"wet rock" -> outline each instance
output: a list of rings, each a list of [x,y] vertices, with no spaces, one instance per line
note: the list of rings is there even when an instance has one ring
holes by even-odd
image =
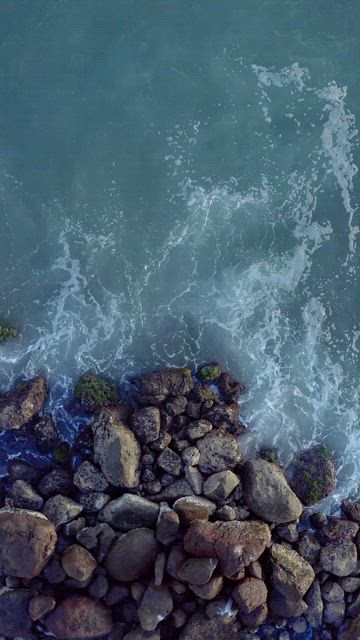
[[[78,468],[73,478],[74,485],[83,493],[90,493],[94,491],[100,492],[105,491],[109,487],[107,480],[99,469],[89,461],[83,461]]]
[[[139,392],[142,394],[169,396],[185,396],[194,388],[194,381],[192,377],[191,370],[188,368],[167,368],[156,372],[143,374],[143,375],[134,379],[134,382],[138,388]]]
[[[60,640],[77,640],[99,638],[110,633],[112,628],[112,620],[110,610],[101,603],[93,600],[85,596],[75,596],[64,599],[50,614],[46,620],[46,628]]]
[[[184,547],[186,552],[197,557],[217,557],[220,563],[222,574],[229,578],[236,577],[241,570],[260,557],[265,549],[270,544],[271,538],[270,531],[267,525],[257,522],[242,522],[238,521],[213,523],[196,520],[190,524],[184,538]]]
[[[200,419],[202,420],[195,421],[189,424],[187,431],[187,435],[190,440],[194,441],[204,437],[208,433],[212,430],[213,427],[211,421]]]
[[[187,497],[180,498],[174,503],[173,507],[174,511],[178,514],[181,522],[187,524],[194,520],[208,520],[210,516],[216,511],[216,505],[208,499],[196,496],[189,496]]]
[[[147,588],[142,599],[138,612],[139,617],[142,629],[146,631],[154,631],[159,623],[166,618],[167,618],[173,609],[173,602],[168,586],[157,586],[151,583]]]
[[[181,472],[181,459],[179,455],[170,448],[166,447],[157,459],[157,464],[165,471],[170,474],[174,476],[179,476]]]
[[[158,545],[153,531],[146,528],[139,528],[128,532],[117,539],[110,550],[105,560],[105,566],[109,574],[115,579],[124,582],[131,582],[140,578],[145,577],[152,572],[158,551]]]
[[[45,497],[50,497],[58,494],[67,495],[71,493],[74,489],[71,475],[69,471],[60,467],[56,467],[44,476],[40,481],[38,486],[38,490],[41,495]]]
[[[191,591],[197,596],[203,600],[211,600],[217,597],[221,591],[224,585],[224,580],[222,576],[215,576],[209,580],[207,584],[199,584],[189,583],[188,586]]]
[[[320,554],[321,546],[317,539],[315,535],[311,533],[306,532],[300,536],[298,547],[298,551],[301,556],[306,559],[309,563],[313,565],[317,563]]]
[[[203,485],[204,483],[202,475],[196,467],[188,465],[186,465],[184,470],[185,472],[185,477],[195,495],[201,495],[203,491]]]
[[[325,446],[318,445],[301,453],[294,461],[294,469],[291,481],[291,487],[296,494],[305,505],[312,505],[330,495],[336,486],[336,469],[333,457]]]
[[[156,537],[159,542],[165,545],[169,545],[175,541],[179,530],[180,524],[180,520],[178,514],[174,510],[170,509],[166,503],[161,503],[159,514],[156,526]]]
[[[132,431],[126,425],[122,420],[122,413],[121,409],[112,408],[102,410],[99,415],[95,417],[92,426],[94,437],[94,460],[99,464],[104,475],[109,483],[115,486],[127,489],[134,488],[138,486],[140,479],[140,465],[141,451],[139,443]]]
[[[210,475],[204,483],[203,490],[205,495],[209,498],[216,501],[226,499],[240,482],[238,476],[230,470],[226,470]]]
[[[241,394],[245,388],[240,382],[236,380],[227,372],[223,372],[220,377],[217,384],[221,395],[224,401],[228,403],[236,402]]]
[[[200,451],[194,446],[190,446],[192,447],[187,447],[182,451],[181,456],[182,459],[185,465],[195,466],[199,463],[200,459]]]
[[[324,570],[337,576],[341,577],[345,577],[356,571],[357,565],[357,549],[354,543],[350,542],[339,543],[341,544],[330,543],[321,549],[320,558],[320,563]]]
[[[32,620],[36,621],[41,619],[48,615],[55,607],[56,603],[55,599],[51,596],[41,595],[36,595],[29,601],[29,613]]]
[[[244,498],[250,510],[256,515],[267,521],[277,524],[290,522],[298,519],[302,512],[302,507],[301,503],[289,486],[281,470],[275,465],[261,459],[256,460],[250,460],[245,463],[243,476],[244,492]]]
[[[109,501],[111,497],[107,494],[102,492],[90,492],[92,493],[81,494],[79,498],[80,503],[86,513],[94,513],[102,510]]]
[[[42,509],[43,503],[43,498],[37,494],[30,484],[22,480],[16,480],[12,486],[10,495],[13,506],[24,509],[28,509],[38,511]]]
[[[110,406],[117,405],[119,401],[119,397],[116,385],[104,378],[100,376],[92,374],[86,374],[81,377],[75,387],[74,391],[74,395],[84,409],[88,411],[94,411],[100,408]]]
[[[216,363],[211,363],[204,366],[199,369],[197,373],[198,378],[203,381],[213,383],[217,381],[220,377],[222,373],[221,367]]]
[[[239,614],[241,615],[250,613],[267,602],[267,588],[265,582],[253,577],[248,577],[239,582],[232,591],[232,596],[239,608]]]
[[[180,636],[180,640],[239,640],[239,635],[240,627],[239,623],[233,621],[228,624],[222,623],[221,619],[208,619],[205,613],[199,613],[194,614],[189,620],[181,632]]]
[[[159,493],[151,498],[154,502],[170,501],[176,499],[183,496],[190,496],[194,494],[193,490],[190,485],[187,481],[183,479],[179,479],[174,481],[171,485],[165,488]]]
[[[51,452],[55,447],[59,445],[59,435],[53,420],[51,414],[47,413],[37,421],[33,427],[33,431],[36,442],[37,447],[41,452],[46,453]]]
[[[319,627],[322,621],[323,611],[324,607],[321,595],[321,592],[319,580],[316,579],[311,586],[304,598],[305,601],[308,606],[308,608],[305,615],[310,625],[315,628]]]
[[[38,479],[40,474],[40,470],[32,465],[22,460],[11,460],[8,465],[9,480],[12,484],[17,480],[22,480],[31,483],[30,484]]]
[[[166,404],[166,410],[169,416],[173,417],[182,414],[185,410],[187,406],[188,402],[187,398],[184,396],[179,396],[169,400]]]
[[[33,379],[20,384],[13,390],[0,399],[0,430],[16,430],[22,427],[38,414],[43,408],[47,398],[48,393],[46,379],[42,376]]]
[[[359,524],[348,520],[342,520],[337,518],[332,520],[325,525],[319,529],[318,536],[319,539],[322,544],[326,544],[328,542],[342,542],[346,541],[351,540],[356,536],[359,530]]]
[[[216,405],[209,409],[204,416],[205,419],[210,421],[214,426],[219,427],[224,427],[226,428],[230,425],[234,425],[238,423],[240,411],[240,406],[236,403],[228,405]]]
[[[136,528],[147,527],[151,527],[156,523],[159,512],[159,506],[148,500],[139,496],[133,494],[125,493],[120,497],[108,503],[99,515],[100,519],[106,522],[113,527],[127,531]]]
[[[239,446],[235,437],[228,433],[216,432],[210,432],[202,439],[197,442],[197,446],[200,451],[200,457],[199,468],[202,473],[209,474],[232,469],[240,462],[241,456]]]
[[[360,524],[360,502],[356,502],[348,501],[344,500],[342,503],[342,509],[346,516],[351,520],[356,523]]]
[[[199,585],[205,585],[210,581],[218,563],[218,559],[209,557],[211,558],[188,558],[182,563],[177,572],[178,579],[187,582]]]
[[[83,510],[82,506],[68,497],[59,494],[48,499],[45,504],[43,510],[44,515],[53,523],[57,530],[62,524],[65,524],[78,517]]]
[[[302,615],[307,611],[308,607],[306,603],[303,599],[299,598],[295,599],[287,598],[284,594],[279,592],[275,589],[272,589],[270,593],[269,600],[269,606],[272,613],[276,616],[283,618],[287,618],[298,617]]]
[[[96,560],[95,559],[88,550],[77,544],[73,544],[64,551],[62,558],[62,565],[67,575],[72,578],[81,582],[88,580],[92,575],[97,566]]]
[[[145,407],[134,412],[131,423],[132,425],[132,429],[140,442],[145,443],[151,443],[157,440],[160,434],[161,421],[160,412],[158,407]]]
[[[3,509],[0,512],[0,572],[16,577],[31,579],[39,574],[54,551],[57,537],[53,524],[42,514],[23,510]]]
[[[273,570],[272,577],[272,583],[276,590],[281,593],[288,599],[296,600],[302,598],[308,590],[315,579],[315,575],[312,566],[295,551],[278,544],[273,544],[270,550]]]
[[[31,590],[25,589],[8,589],[7,587],[0,589],[0,634],[9,638],[17,638],[27,635],[31,628],[32,622],[28,610],[30,600],[34,594]]]

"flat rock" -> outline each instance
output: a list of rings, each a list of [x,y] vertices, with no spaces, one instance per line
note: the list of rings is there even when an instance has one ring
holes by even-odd
[[[29,607],[29,603],[35,592],[28,589],[9,589],[5,587],[0,590],[0,635],[9,638],[14,638],[26,636],[31,629],[32,621],[28,611]]]
[[[122,410],[115,408],[101,410],[99,415],[95,417],[92,426],[94,437],[94,460],[99,464],[104,475],[109,483],[114,486],[127,489],[132,489],[138,486],[140,479],[140,466],[141,452],[140,445],[134,434],[122,420]]]
[[[355,544],[351,542],[345,542],[340,544],[332,543],[328,544],[321,549],[320,556],[320,563],[324,570],[337,576],[342,577],[348,576],[357,570],[357,549]]]
[[[173,482],[170,486],[166,487],[160,492],[156,495],[152,496],[152,499],[154,502],[171,501],[180,497],[186,496],[190,496],[194,494],[194,492],[188,481],[183,479],[178,479]]]
[[[53,524],[43,515],[39,513],[5,508],[0,510],[0,572],[14,577],[31,579],[39,574],[54,551],[57,537]]]
[[[109,485],[105,477],[99,469],[89,461],[86,460],[79,466],[73,478],[74,485],[83,493],[90,493],[94,491],[101,492],[106,491]]]
[[[45,623],[48,630],[59,640],[89,640],[107,635],[111,632],[112,626],[112,619],[110,610],[101,603],[93,600],[85,596],[74,596],[63,600],[47,618]]]
[[[147,527],[151,527],[156,523],[159,513],[159,506],[144,498],[133,494],[125,493],[120,497],[108,503],[99,515],[99,518],[115,528],[127,531],[136,528]]]
[[[134,412],[131,421],[132,429],[139,441],[146,444],[156,441],[160,434],[161,420],[160,412],[158,407],[144,407]]]
[[[0,399],[0,430],[16,430],[22,427],[38,414],[42,410],[47,399],[48,392],[46,380],[42,375],[33,379],[20,384],[13,390]]]
[[[211,515],[216,511],[216,504],[205,498],[198,496],[187,496],[177,499],[173,505],[173,509],[178,515],[182,523],[188,524],[194,520],[208,520]]]
[[[178,579],[185,582],[188,582],[199,585],[205,585],[210,581],[219,561],[215,558],[205,558],[188,558],[182,563],[177,572]]]
[[[113,578],[122,582],[132,582],[148,575],[152,572],[159,549],[154,532],[146,528],[141,528],[132,530],[118,538],[111,548],[105,559],[105,566],[108,572]]]
[[[53,523],[57,530],[62,524],[65,524],[78,517],[83,510],[82,506],[68,497],[58,494],[48,499],[45,504],[43,510],[44,515]]]
[[[243,475],[244,497],[247,504],[252,513],[269,522],[277,524],[290,522],[298,519],[302,512],[302,504],[290,488],[282,472],[277,466],[262,459],[250,460],[245,463]]]
[[[64,551],[61,561],[63,568],[68,576],[80,582],[83,582],[89,579],[92,575],[97,566],[96,560],[88,550],[77,544],[73,544]]]
[[[265,524],[254,521],[243,521],[217,522],[213,523],[197,520],[190,524],[184,538],[184,547],[186,552],[196,557],[218,557],[222,573],[226,577],[231,578],[235,577],[246,567],[260,557],[271,541],[271,535],[269,527]]]
[[[240,480],[236,474],[229,470],[225,471],[221,471],[208,477],[204,483],[203,489],[204,495],[213,500],[225,500],[239,484]]]
[[[315,574],[311,565],[295,551],[279,544],[273,544],[270,550],[273,571],[272,576],[272,583],[276,590],[281,593],[288,599],[301,599],[309,589],[315,578]]]
[[[216,431],[212,431],[203,438],[197,441],[197,446],[200,452],[200,457],[199,468],[202,473],[210,474],[234,468],[240,461],[241,455],[239,446],[235,437],[226,432]]]
[[[141,394],[149,394],[153,396],[186,396],[194,387],[194,382],[190,368],[167,368],[151,373],[146,373],[133,380]]]
[[[167,618],[173,609],[173,601],[168,587],[163,585],[158,586],[153,584],[150,584],[145,591],[138,610],[138,613],[142,629],[146,631],[154,631],[159,623],[163,620]]]

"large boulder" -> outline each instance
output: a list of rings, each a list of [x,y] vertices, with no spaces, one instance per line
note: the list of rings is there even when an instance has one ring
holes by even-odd
[[[112,408],[102,409],[99,415],[95,417],[92,426],[94,437],[94,460],[99,464],[104,475],[109,483],[117,487],[128,489],[132,489],[138,486],[140,479],[140,468],[141,450],[140,445],[134,434],[128,426],[122,420],[123,413],[122,409]]]
[[[272,576],[272,583],[276,590],[288,599],[296,600],[302,598],[311,586],[315,578],[315,574],[311,565],[295,551],[279,544],[273,544],[270,550],[273,571]]]
[[[220,431],[212,431],[203,438],[197,441],[197,447],[200,452],[199,468],[201,472],[208,475],[234,468],[240,462],[241,454],[237,439],[229,433]]]
[[[169,368],[150,373],[146,373],[141,376],[133,379],[140,393],[155,396],[177,396],[181,395],[185,396],[194,388],[194,382],[190,368]]]
[[[46,380],[42,375],[36,378],[20,384],[13,390],[0,399],[0,430],[16,430],[22,427],[38,414],[43,408],[47,398],[48,392]]]
[[[104,521],[113,527],[127,531],[135,528],[150,527],[156,523],[159,513],[159,505],[155,504],[149,500],[133,494],[125,493],[121,497],[109,502],[99,514],[99,519]]]
[[[6,508],[0,510],[0,572],[14,577],[31,579],[40,573],[54,551],[57,539],[57,535],[54,526],[43,514],[18,509],[10,509]]]
[[[196,557],[213,557],[218,558],[221,567],[221,571],[224,576],[230,578],[236,578],[251,563],[259,558],[271,541],[270,529],[266,524],[255,521],[243,521],[217,522],[213,523],[199,520],[194,520],[190,525],[184,537],[184,547],[186,552]]]
[[[29,603],[35,592],[28,589],[9,589],[5,587],[0,590],[0,634],[9,638],[15,638],[25,636],[30,632],[32,622],[29,612]]]
[[[113,578],[122,582],[131,582],[147,576],[153,569],[158,551],[158,544],[153,531],[146,528],[134,529],[119,537],[115,542],[107,555],[105,562],[105,566],[108,572]]]
[[[303,504],[308,505],[314,504],[331,494],[336,485],[336,469],[334,460],[332,455],[325,446],[318,445],[302,452],[295,460],[292,466],[292,476],[290,482],[292,488]]]
[[[45,623],[48,630],[59,640],[88,640],[97,638],[108,635],[111,631],[112,627],[112,619],[110,610],[101,603],[93,600],[85,596],[75,596],[63,600],[50,614],[47,618]]]
[[[293,521],[298,519],[302,512],[302,505],[298,498],[290,488],[282,472],[277,465],[268,462],[262,459],[248,460],[244,466],[243,477],[244,493],[244,497],[249,509],[257,516],[269,522],[279,524]]]

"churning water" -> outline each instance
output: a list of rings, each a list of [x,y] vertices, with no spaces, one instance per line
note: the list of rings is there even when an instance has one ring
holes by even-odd
[[[360,3],[356,0],[258,0],[194,0],[2,0],[0,7],[0,186],[1,208],[0,262],[1,268],[0,313],[21,328],[20,339],[0,347],[0,384],[5,391],[20,377],[47,371],[52,389],[50,404],[66,437],[77,427],[66,402],[77,375],[89,369],[108,374],[121,381],[137,370],[217,359],[247,383],[241,411],[252,432],[245,440],[250,453],[258,443],[278,446],[285,464],[298,449],[323,441],[335,452],[338,468],[337,497],[359,494],[360,468],[360,333],[358,132],[356,126],[360,102],[358,25],[360,20]],[[11,442],[15,455],[22,444]],[[11,446],[7,435],[2,446]]]

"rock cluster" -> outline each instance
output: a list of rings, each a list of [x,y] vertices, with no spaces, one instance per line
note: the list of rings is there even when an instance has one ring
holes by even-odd
[[[290,486],[274,457],[243,461],[238,399],[243,387],[216,364],[208,364],[193,375],[189,368],[160,370],[134,379],[136,390],[128,404],[122,404],[112,383],[86,375],[75,393],[80,406],[92,414],[89,427],[80,433],[72,451],[62,444],[50,415],[37,416],[43,410],[47,391],[43,377],[26,383],[0,399],[0,429],[30,427],[41,452],[54,452],[60,445],[62,466],[54,463],[42,470],[19,460],[10,462],[0,512],[0,637],[39,639],[49,633],[59,639],[159,640],[163,639],[203,640],[274,638],[290,638],[281,622],[298,633],[311,625],[318,640],[360,638],[360,532],[360,504],[345,501],[341,517],[312,516],[311,528],[298,527],[299,518],[303,518],[304,484],[300,482],[301,472],[309,481],[309,467],[314,465],[316,450],[298,464]],[[322,478],[321,497],[333,487],[333,465],[329,455],[320,450],[329,479]]]

